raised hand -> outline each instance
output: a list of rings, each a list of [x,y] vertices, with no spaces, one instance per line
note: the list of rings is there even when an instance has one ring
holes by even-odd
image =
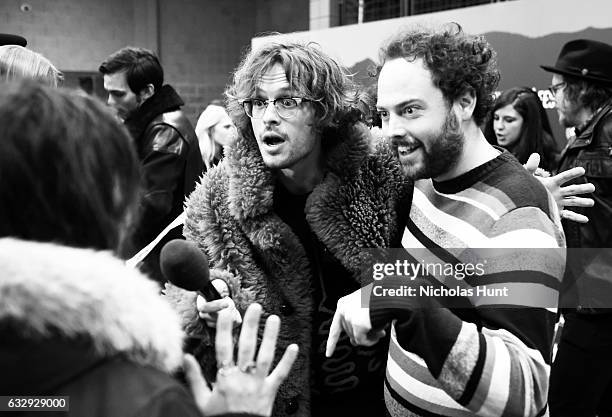
[[[218,367],[217,381],[214,385],[212,391],[208,388],[197,363],[191,355],[185,355],[184,365],[186,377],[198,407],[205,416],[212,416],[225,413],[249,413],[270,417],[276,394],[281,383],[286,379],[298,353],[298,347],[294,344],[288,346],[275,369],[270,372],[274,355],[280,323],[280,319],[273,315],[267,319],[261,344],[256,361],[254,361],[257,341],[257,332],[262,309],[259,304],[252,304],[246,311],[238,345],[238,356],[235,362],[232,334],[233,320],[232,313],[228,310],[222,310],[219,314],[215,344]]]
[[[595,191],[595,187],[592,183],[575,184],[564,186],[562,185],[573,179],[581,177],[586,173],[583,167],[576,167],[562,172],[552,177],[545,177],[537,175],[536,171],[540,159],[538,154],[532,154],[524,167],[529,171],[536,174],[536,178],[545,186],[555,199],[559,208],[560,216],[565,219],[581,223],[588,223],[588,217],[566,209],[566,207],[592,207],[594,204],[594,199],[576,196],[591,193]]]

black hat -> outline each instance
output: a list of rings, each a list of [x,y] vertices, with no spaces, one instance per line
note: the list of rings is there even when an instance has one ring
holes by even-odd
[[[17,35],[0,33],[0,46],[7,45],[16,45],[20,46],[25,47],[27,43],[27,41],[24,37]]]
[[[585,39],[571,41],[565,44],[562,49],[554,67],[541,65],[544,70],[555,73],[572,76],[597,83],[606,84],[612,84],[612,46],[602,42]]]

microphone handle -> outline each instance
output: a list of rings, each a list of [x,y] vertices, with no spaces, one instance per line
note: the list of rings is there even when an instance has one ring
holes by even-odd
[[[207,301],[211,301],[216,300],[223,298],[221,296],[213,285],[209,281],[209,283],[196,292],[200,295]]]

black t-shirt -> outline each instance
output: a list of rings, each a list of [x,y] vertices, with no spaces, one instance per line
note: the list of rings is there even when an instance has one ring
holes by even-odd
[[[318,239],[308,225],[305,214],[305,205],[309,194],[297,195],[292,194],[278,181],[274,195],[274,211],[294,232],[304,247],[313,273],[313,290],[315,305],[312,321],[313,334],[311,356],[312,415],[333,415],[337,417],[345,415],[384,415],[383,382],[388,341],[382,341],[372,348],[351,346],[347,336],[343,333],[331,358],[325,358],[326,342],[338,299],[359,289],[359,285],[349,272]]]

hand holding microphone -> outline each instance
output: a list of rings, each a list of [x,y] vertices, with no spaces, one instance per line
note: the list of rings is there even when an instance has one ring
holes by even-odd
[[[216,327],[218,312],[228,308],[232,313],[232,317],[235,325],[241,323],[242,319],[232,299],[228,296],[229,292],[226,283],[220,280],[210,280],[208,261],[205,255],[194,243],[180,239],[175,239],[165,244],[160,253],[160,264],[163,275],[173,284],[188,291],[194,291],[198,293],[196,303],[200,318],[204,320],[209,327]]]
[[[219,312],[225,309],[229,309],[232,313],[234,327],[242,323],[242,319],[232,299],[228,296],[218,300],[208,301],[200,295],[198,295],[196,301],[196,306],[200,318],[204,320],[209,327],[216,327],[217,320]]]

